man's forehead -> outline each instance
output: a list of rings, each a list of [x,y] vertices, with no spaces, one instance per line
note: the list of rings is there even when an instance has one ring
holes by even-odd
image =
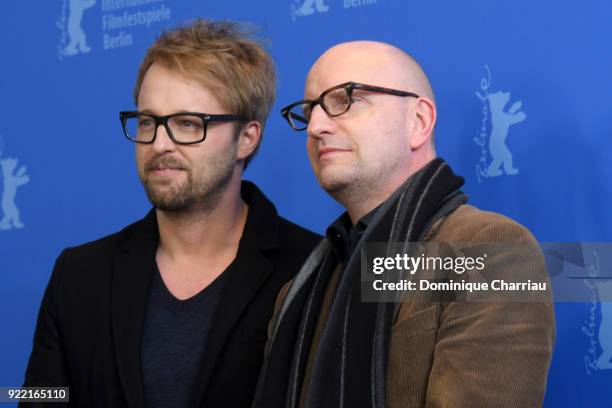
[[[334,47],[319,58],[312,67],[306,79],[305,88],[305,94],[312,97],[333,86],[350,81],[389,87],[401,87],[402,76],[395,60],[386,50],[369,47],[346,47],[338,48]]]
[[[221,101],[210,88],[199,82],[177,69],[156,62],[150,66],[144,77],[138,97],[137,104],[139,109],[153,110],[160,115],[163,111],[167,113],[173,113],[177,111],[195,111],[211,113],[221,110]]]

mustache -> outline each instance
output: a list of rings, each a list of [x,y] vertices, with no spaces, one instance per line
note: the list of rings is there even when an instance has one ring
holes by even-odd
[[[181,161],[173,157],[169,156],[156,156],[148,160],[145,164],[145,170],[150,171],[160,167],[162,167],[183,170],[187,170],[188,166]]]

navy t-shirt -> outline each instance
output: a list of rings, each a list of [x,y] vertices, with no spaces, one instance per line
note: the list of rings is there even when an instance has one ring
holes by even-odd
[[[165,285],[156,266],[150,290],[143,331],[141,355],[145,402],[146,408],[169,407],[193,407],[201,390],[197,385],[199,380],[203,354],[211,323],[219,301],[227,270],[201,292],[186,300],[179,300],[172,295]],[[228,268],[232,268],[233,262]]]

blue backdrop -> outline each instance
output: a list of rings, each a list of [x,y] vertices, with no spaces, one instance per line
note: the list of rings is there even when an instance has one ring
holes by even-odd
[[[305,75],[316,58],[328,47],[344,40],[369,39],[391,42],[415,55],[429,75],[438,99],[439,117],[436,134],[438,151],[466,180],[465,189],[474,205],[508,215],[528,227],[540,241],[612,241],[612,167],[607,158],[612,150],[610,108],[612,82],[612,3],[604,0],[512,1],[467,0],[463,1],[365,0],[234,0],[230,1],[178,0],[57,0],[3,3],[0,123],[1,202],[0,221],[0,321],[0,386],[21,385],[39,305],[55,259],[61,249],[109,234],[142,217],[149,207],[135,172],[133,145],[122,136],[117,111],[133,108],[132,92],[137,70],[146,48],[163,29],[197,17],[251,21],[261,26],[279,70],[277,102],[270,118],[261,150],[246,175],[259,184],[285,217],[321,233],[341,208],[320,190],[310,170],[305,151],[305,134],[291,132],[278,113],[280,107],[301,97]],[[609,309],[596,300],[582,303],[557,303],[557,340],[545,403],[547,407],[610,407],[609,387],[612,383],[612,369],[596,362],[603,351],[612,349]]]

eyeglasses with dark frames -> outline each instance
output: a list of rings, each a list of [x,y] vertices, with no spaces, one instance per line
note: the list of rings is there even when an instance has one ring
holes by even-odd
[[[160,116],[136,111],[121,111],[120,118],[125,136],[130,140],[137,143],[146,144],[150,144],[154,142],[157,134],[157,129],[160,124],[164,126],[168,135],[173,142],[177,144],[186,145],[200,143],[206,139],[207,127],[210,122],[228,122],[242,119],[239,115],[229,114],[210,114],[194,112],[179,112],[164,116]]]
[[[293,129],[299,131],[305,130],[308,126],[312,111],[316,105],[321,105],[322,109],[331,117],[336,117],[346,113],[354,102],[353,93],[355,89],[365,91],[392,95],[402,97],[412,97],[419,98],[419,95],[411,92],[353,82],[347,82],[335,86],[326,90],[315,100],[307,99],[298,101],[287,106],[281,109],[281,114]]]

